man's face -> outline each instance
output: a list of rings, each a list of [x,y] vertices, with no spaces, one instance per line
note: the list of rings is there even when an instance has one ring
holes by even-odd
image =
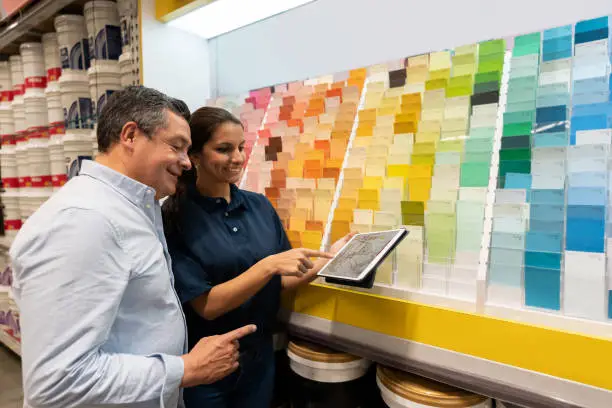
[[[188,170],[191,166],[187,153],[191,144],[190,129],[186,120],[180,116],[167,110],[167,118],[168,126],[160,129],[149,138],[143,132],[138,132],[134,140],[131,172],[135,179],[155,189],[156,200],[175,193],[178,178],[184,170]]]

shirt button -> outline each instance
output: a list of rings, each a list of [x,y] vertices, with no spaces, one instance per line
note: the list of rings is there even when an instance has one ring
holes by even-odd
[[[233,227],[233,230],[232,228],[233,232],[237,232],[238,230],[238,228],[237,227]]]
[[[216,199],[216,202],[217,204],[220,203],[220,199]]]
[[[146,208],[151,208],[150,204],[146,204]]]
[[[224,213],[225,217],[228,217],[230,215],[228,214],[230,213],[226,212]]]

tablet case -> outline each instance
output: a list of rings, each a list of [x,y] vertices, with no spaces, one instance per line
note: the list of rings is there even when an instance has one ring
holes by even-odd
[[[377,270],[377,269],[385,260],[389,255],[397,246],[409,233],[407,230],[404,230],[400,237],[394,244],[378,262],[375,266],[362,280],[358,281],[350,280],[346,280],[341,278],[331,277],[325,277],[325,283],[337,284],[354,287],[370,289],[373,287]]]

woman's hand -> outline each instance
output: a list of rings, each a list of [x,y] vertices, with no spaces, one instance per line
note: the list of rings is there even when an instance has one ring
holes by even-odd
[[[267,274],[273,275],[301,277],[314,267],[314,263],[308,258],[313,257],[329,259],[333,258],[333,254],[304,248],[297,248],[277,254],[269,256],[259,262],[263,264],[264,270]]]
[[[343,237],[337,241],[331,246],[330,251],[333,254],[337,254],[340,249],[349,242],[351,238],[356,234],[355,232],[351,232]]]

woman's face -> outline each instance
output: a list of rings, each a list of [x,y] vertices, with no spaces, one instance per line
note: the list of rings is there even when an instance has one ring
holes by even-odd
[[[198,166],[198,172],[207,179],[212,181],[235,184],[239,181],[241,176],[245,159],[244,146],[245,142],[244,138],[244,134],[242,126],[231,122],[225,122],[219,126],[210,139],[204,146],[199,157],[195,159]]]

